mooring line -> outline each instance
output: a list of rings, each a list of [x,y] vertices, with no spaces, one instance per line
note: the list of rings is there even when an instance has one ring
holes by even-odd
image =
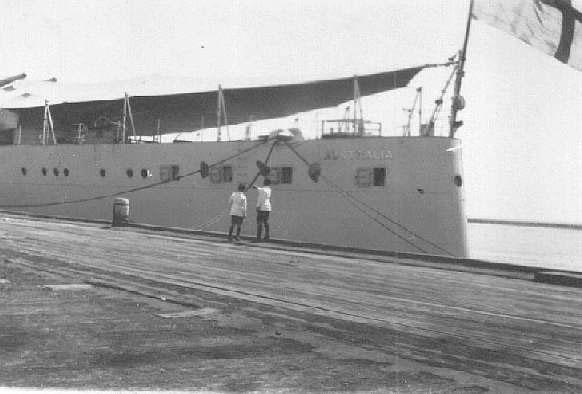
[[[358,203],[371,210],[391,223],[399,227],[408,233],[425,242],[437,249],[451,256],[455,255],[442,247],[424,238],[397,221],[388,217],[388,216],[365,202],[357,198],[337,185],[327,177],[325,175],[321,175],[322,179],[338,192],[354,202]],[[429,252],[404,236],[402,236],[357,205],[353,203],[351,204],[361,212],[377,223],[386,230],[420,251],[428,254]],[[285,141],[286,146],[302,161],[306,164],[309,169],[311,163],[298,152],[290,143]]]
[[[183,175],[179,175],[177,179],[161,181],[117,192],[68,201],[59,201],[34,204],[22,204],[0,205],[0,209],[23,208],[35,208],[74,204],[87,202],[125,195],[139,191],[145,190],[173,182],[178,182],[183,178],[192,176],[200,173],[200,169],[196,169]],[[260,141],[252,146],[235,154],[209,165],[209,169],[249,152],[257,148],[265,143],[264,141]]]

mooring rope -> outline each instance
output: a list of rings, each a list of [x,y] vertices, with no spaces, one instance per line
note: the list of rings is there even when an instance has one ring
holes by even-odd
[[[274,141],[268,153],[264,162],[264,163],[266,166],[268,162],[274,149],[278,142],[279,141]],[[246,188],[248,190],[250,190],[258,178],[261,174],[260,168],[259,170],[251,182]]]
[[[61,201],[32,204],[22,204],[0,205],[0,209],[23,208],[34,208],[55,206],[62,205],[82,203],[116,197],[135,192],[149,189],[172,182],[178,182],[183,178],[192,176],[200,173],[200,168],[179,176],[175,179],[161,181],[138,187],[127,189],[122,191],[84,198],[66,201]],[[260,141],[252,146],[216,162],[208,166],[210,168],[217,166],[251,151],[266,143],[264,141]]]
[[[222,212],[213,217],[208,221],[199,226],[198,229],[202,230],[208,226],[213,225],[219,222],[226,214],[225,212]],[[269,160],[277,142],[278,141],[274,141],[268,153],[264,162],[266,164]],[[256,175],[252,181],[246,188],[248,190],[250,189],[257,179],[261,174],[259,170]]]
[[[323,174],[321,178],[347,200],[351,205],[392,234],[425,254],[429,252],[423,248],[404,236],[398,233],[369,212],[365,210],[362,206],[372,211],[377,215],[409,234],[423,241],[437,249],[449,255],[455,255],[442,247],[424,238],[401,223],[389,217],[380,211],[354,196],[336,184]],[[201,169],[199,168],[179,176],[175,179],[166,180],[153,183],[116,192],[74,200],[49,202],[34,204],[22,204],[0,205],[0,209],[23,208],[35,208],[55,206],[82,203],[120,196],[135,192],[149,189],[173,182],[178,182],[184,178],[192,176],[200,173]],[[208,168],[212,168],[252,151],[265,144],[267,141],[260,141],[248,148],[208,165]],[[312,164],[306,159],[287,141],[282,142],[309,168]],[[202,225],[202,227],[218,222],[225,214],[220,214],[211,218],[209,222]],[[280,142],[276,140],[272,144],[265,160],[265,164],[269,160],[275,147]],[[261,174],[260,169],[256,175],[248,186],[247,190],[251,188]]]
[[[327,177],[324,175],[319,176],[333,188],[346,198],[349,203],[351,199],[352,205],[364,214],[377,223],[386,230],[420,251],[427,254],[429,252],[404,236],[399,234],[358,205],[359,204],[367,208],[391,223],[395,225],[411,235],[423,241],[437,249],[449,255],[454,256],[454,254],[431,241],[424,238],[401,223],[389,217],[382,212],[371,206],[365,202],[357,198],[337,185]],[[309,168],[311,165],[308,160],[299,153],[289,142],[285,141],[285,145]]]

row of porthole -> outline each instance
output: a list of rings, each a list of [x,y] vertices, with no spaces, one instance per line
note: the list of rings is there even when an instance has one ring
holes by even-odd
[[[151,171],[147,169],[142,169],[141,174],[142,178],[146,178],[151,176]],[[132,178],[134,174],[133,169],[126,169],[126,175],[130,178]],[[48,176],[48,170],[45,166],[41,170],[42,176]],[[101,177],[106,177],[106,170],[102,167],[99,172]],[[60,172],[58,168],[53,168],[53,176],[59,176]],[[69,170],[70,169],[67,168],[63,169],[63,176],[69,176]],[[22,175],[27,175],[27,168],[23,167],[22,166],[21,171]]]
[[[151,176],[151,171],[147,169],[141,169],[141,171],[140,173],[142,178],[146,178],[150,176]],[[126,175],[130,178],[132,178],[134,174],[133,169],[132,170],[131,168],[126,170]]]
[[[41,170],[42,175],[45,176],[48,174],[48,169],[45,167],[44,166]],[[54,176],[59,176],[60,172],[58,168],[53,168],[53,172]],[[69,176],[69,169],[67,168],[66,167],[63,171],[63,175],[65,176]],[[27,175],[27,168],[23,167],[22,166],[21,171],[22,175]]]

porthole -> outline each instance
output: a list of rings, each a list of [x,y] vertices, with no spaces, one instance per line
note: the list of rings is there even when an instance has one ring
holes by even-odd
[[[322,170],[321,169],[321,165],[318,163],[314,163],[309,166],[308,173],[309,177],[313,180],[312,181],[317,183],[321,175]]]
[[[22,175],[26,176],[27,172],[27,169],[24,167],[22,167],[21,170]]]
[[[53,168],[53,173],[55,176],[59,176],[59,172],[58,168]]]
[[[41,171],[43,176],[46,176],[48,172],[47,168],[45,167],[43,167]]]
[[[131,169],[127,169],[126,172],[127,176],[130,178],[132,178],[134,174],[133,171],[133,169],[129,168]]]
[[[64,176],[69,176],[69,169],[67,168],[66,167],[63,171]]]
[[[100,175],[101,177],[105,177],[106,175],[106,170],[102,168],[101,170],[100,168]]]
[[[143,169],[142,168],[141,173],[142,178],[146,178],[151,175],[150,171],[147,169]]]
[[[462,182],[462,177],[459,175],[455,175],[453,179],[454,183],[457,187],[462,187],[463,181]]]

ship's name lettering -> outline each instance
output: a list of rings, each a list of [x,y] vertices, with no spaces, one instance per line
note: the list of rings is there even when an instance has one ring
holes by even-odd
[[[392,152],[389,150],[374,151],[368,150],[347,150],[343,151],[327,150],[324,156],[324,160],[383,160],[392,159]]]

